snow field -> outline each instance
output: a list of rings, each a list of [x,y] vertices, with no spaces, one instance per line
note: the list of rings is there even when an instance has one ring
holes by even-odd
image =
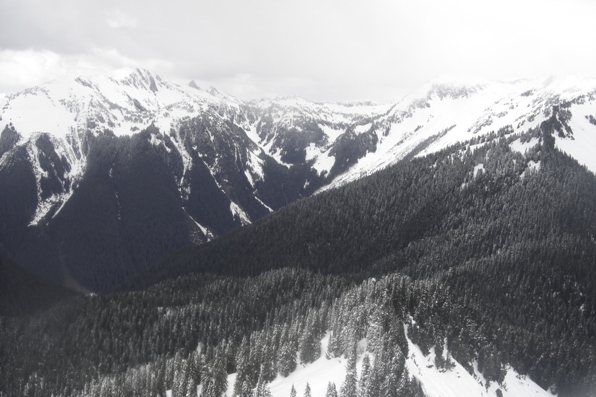
[[[475,371],[472,375],[460,364],[451,357],[446,349],[443,354],[455,364],[451,370],[438,369],[435,365],[435,352],[433,347],[428,356],[424,356],[419,347],[408,338],[406,325],[406,337],[408,344],[409,354],[406,360],[406,368],[410,377],[414,377],[420,382],[425,393],[429,397],[496,397],[499,389],[504,397],[554,397],[551,393],[542,389],[527,377],[519,375],[513,368],[508,367],[504,382],[500,385],[493,382],[488,385],[482,374],[480,374],[474,362]],[[326,354],[329,341],[329,333],[321,341],[321,357],[312,363],[305,365],[298,363],[297,369],[285,378],[279,375],[269,385],[272,397],[288,397],[293,384],[299,396],[303,396],[307,382],[311,389],[311,397],[325,397],[329,382],[334,382],[339,394],[346,375],[347,358],[343,357],[335,358],[328,358]],[[357,371],[360,377],[364,355],[366,351],[366,339],[359,342],[358,350]],[[228,381],[227,397],[232,397],[236,374],[229,374]]]

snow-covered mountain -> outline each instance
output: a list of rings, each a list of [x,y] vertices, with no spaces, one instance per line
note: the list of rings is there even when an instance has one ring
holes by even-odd
[[[39,192],[37,209],[29,224],[36,225],[50,212],[66,202],[72,193],[74,182],[80,179],[86,170],[89,140],[104,135],[126,138],[138,135],[150,126],[155,127],[146,139],[158,150],[164,150],[169,154],[173,150],[183,167],[176,183],[183,198],[189,194],[188,172],[194,167],[193,156],[205,163],[222,191],[229,187],[230,170],[221,162],[233,160],[249,186],[255,190],[256,209],[251,211],[248,204],[230,194],[230,213],[246,224],[267,212],[308,193],[301,192],[278,202],[257,189],[258,182],[263,181],[267,161],[273,161],[287,169],[296,164],[302,165],[318,155],[315,146],[319,149],[328,147],[352,124],[388,110],[388,106],[378,106],[370,104],[316,104],[299,98],[270,101],[266,100],[245,104],[214,89],[202,90],[192,81],[188,88],[167,82],[145,70],[138,69],[119,72],[110,77],[101,76],[81,77],[72,81],[55,81],[3,98],[0,129],[6,131],[2,140],[2,154],[19,147],[25,147],[35,172]],[[49,177],[40,162],[37,141],[42,136],[50,141],[60,159],[70,169],[60,177],[63,187],[59,192],[44,192],[42,180]],[[314,167],[319,173],[332,165],[329,161],[322,165],[320,160]],[[3,164],[9,161],[9,154],[3,157]],[[201,224],[201,230],[210,228]]]
[[[331,179],[325,174],[321,174],[305,152],[314,144],[325,149],[349,124],[389,108],[368,104],[317,104],[298,99],[243,103],[212,88],[203,91],[193,82],[187,86],[174,85],[145,70],[137,69],[117,73],[110,77],[98,76],[51,82],[2,98],[0,120],[0,185],[4,191],[0,253],[11,257],[38,273],[82,280],[93,289],[106,270],[119,275],[119,269],[132,267],[134,272],[192,243],[200,243],[249,223],[299,198],[308,196]],[[87,269],[81,270],[77,263],[84,263]]]
[[[299,98],[265,99],[246,103],[212,89],[201,89],[193,82],[184,87],[167,81],[145,70],[131,69],[107,76],[82,77],[68,81],[54,81],[0,99],[0,175],[1,203],[0,254],[9,256],[33,270],[52,278],[71,278],[95,289],[118,281],[120,274],[140,271],[155,261],[190,244],[204,242],[253,221],[315,191],[342,185],[395,163],[443,149],[449,145],[498,132],[514,134],[538,127],[543,120],[552,119],[557,129],[556,145],[596,173],[596,81],[572,77],[509,82],[485,82],[442,79],[425,85],[396,104],[352,103],[315,103]],[[119,275],[109,282],[99,281],[107,271]],[[532,142],[518,143],[517,150],[526,150]]]
[[[355,135],[367,135],[368,141],[376,143],[353,166],[336,178],[327,188],[346,183],[413,156],[421,156],[438,151],[450,145],[502,130],[512,133],[520,133],[539,126],[541,122],[555,115],[560,122],[560,131],[556,138],[556,145],[596,173],[596,118],[596,80],[587,80],[572,76],[562,78],[549,78],[530,81],[524,80],[509,82],[483,82],[448,80],[440,80],[426,84],[393,106],[389,112],[366,123],[360,123],[353,128]]]

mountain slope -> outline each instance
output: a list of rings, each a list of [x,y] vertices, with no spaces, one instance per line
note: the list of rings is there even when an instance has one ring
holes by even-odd
[[[76,294],[68,289],[54,285],[38,278],[29,273],[25,272],[17,265],[8,259],[0,257],[0,317],[10,316],[9,317],[26,315],[45,310],[58,302],[75,296]]]
[[[267,145],[258,138],[257,126],[264,125],[256,107],[242,103],[213,89],[205,91],[193,86],[183,87],[167,82],[144,70],[137,69],[107,78],[100,76],[48,83],[4,98],[0,120],[0,186],[9,193],[1,197],[0,251],[34,272],[57,282],[66,276],[63,269],[88,288],[99,290],[114,288],[123,277],[146,268],[149,264],[190,244],[202,243],[255,220],[299,198],[312,193],[326,181],[307,161],[286,163],[279,159],[278,151],[294,151],[291,140],[266,152]],[[356,117],[339,105],[340,110],[326,110],[325,118],[334,118],[336,113],[347,120]],[[311,118],[318,107],[312,103]]]
[[[537,127],[552,114],[553,107],[559,107],[566,129],[556,136],[557,145],[592,171],[596,173],[596,162],[591,154],[596,148],[596,125],[593,121],[596,110],[596,81],[569,76],[564,78],[553,78],[507,82],[439,80],[427,84],[395,104],[387,114],[376,118],[371,122],[361,124],[354,129],[376,143],[376,147],[368,151],[357,161],[351,160],[354,164],[349,170],[334,180],[328,187],[334,187],[370,174],[398,161],[435,152],[451,145],[506,128],[518,134]]]
[[[110,290],[130,276],[184,247],[209,241],[318,191],[336,187],[394,164],[439,151],[462,140],[477,138],[487,142],[496,136],[490,132],[523,133],[553,116],[556,120],[555,145],[596,172],[592,153],[596,148],[596,84],[592,81],[569,78],[506,83],[438,81],[428,84],[393,106],[368,103],[315,103],[295,97],[245,103],[212,89],[203,90],[192,84],[184,88],[138,68],[107,77],[82,77],[72,81],[55,81],[3,98],[0,125],[0,187],[7,193],[0,196],[0,252],[35,273],[56,281],[72,278],[91,290]],[[528,146],[520,141],[516,146],[521,152]]]
[[[596,176],[555,148],[555,137],[559,123],[557,113],[553,113],[538,129],[521,136],[502,131],[500,139],[476,140],[378,173],[346,186],[297,203],[258,223],[172,258],[152,273],[151,281],[200,271],[231,276],[247,276],[282,267],[299,267],[322,273],[358,275],[363,278],[374,277],[397,271],[418,280],[430,280],[468,311],[477,313],[476,324],[482,324],[482,333],[489,329],[495,344],[484,353],[510,364],[546,389],[554,385],[564,395],[577,395],[593,386],[593,343],[596,332],[595,270],[596,252],[596,207],[593,198],[596,193]],[[469,338],[458,333],[469,326],[451,324],[441,332],[433,319],[431,323],[417,322],[424,331],[412,336],[425,354],[445,336],[453,343],[458,338]],[[465,349],[452,356],[461,363],[469,362],[476,355]],[[519,153],[520,144],[528,149]]]
[[[32,317],[1,319],[0,391],[10,395],[100,396],[113,394],[182,396],[200,389],[203,395],[265,393],[266,388],[285,396],[292,381],[301,394],[310,378],[313,396],[324,396],[323,370],[315,376],[311,371],[325,366],[329,377],[343,395],[425,396],[447,395],[457,388],[481,396],[522,395],[527,392],[573,397],[592,396],[595,385],[596,297],[596,201],[596,176],[556,148],[558,134],[566,129],[559,109],[555,109],[538,127],[521,135],[505,129],[396,165],[355,182],[294,203],[253,224],[168,259],[145,276],[146,286],[140,290],[93,296],[79,296]],[[327,355],[321,357],[323,339]],[[365,356],[370,369],[363,371]]]

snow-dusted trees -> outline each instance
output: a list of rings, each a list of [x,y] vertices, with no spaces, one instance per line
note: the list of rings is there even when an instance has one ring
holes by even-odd
[[[345,379],[341,388],[340,397],[358,397],[358,381],[356,367],[357,356],[357,352],[356,341],[352,340],[351,344],[352,346],[347,353],[347,357],[346,374]]]
[[[335,383],[329,381],[325,397],[338,397],[338,395]]]
[[[359,389],[358,397],[370,397],[367,391],[367,387],[370,381],[371,369],[369,354],[365,354],[362,361],[362,365],[361,374],[358,385],[358,391]]]
[[[381,386],[381,395],[388,397],[397,397],[402,395],[406,380],[406,374],[404,370],[405,364],[405,359],[398,346],[393,349],[391,360],[386,367],[387,371],[385,375],[385,379]]]
[[[261,368],[261,372],[258,379],[256,389],[255,387],[254,397],[271,397],[271,392],[267,383],[267,382],[264,377],[263,368]]]
[[[307,381],[304,393],[304,397],[311,397],[311,389],[309,384]]]
[[[290,329],[289,324],[285,324],[281,334],[276,366],[279,373],[286,378],[296,367],[296,359],[297,345],[295,335]]]
[[[226,391],[228,386],[227,377],[227,373],[225,369],[225,364],[223,354],[218,350],[211,368],[208,368],[208,373],[202,376],[203,396],[206,397],[221,397]]]
[[[317,311],[310,311],[307,317],[300,341],[300,359],[302,363],[309,363],[314,361],[320,357],[321,351],[320,339],[321,337],[320,325]]]

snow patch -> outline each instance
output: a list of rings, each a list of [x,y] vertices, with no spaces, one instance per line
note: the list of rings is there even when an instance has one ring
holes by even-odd
[[[152,133],[150,136],[149,140],[152,145],[156,147],[161,146],[163,146],[168,153],[171,152],[171,149],[167,147],[165,143],[158,134]]]
[[[507,367],[507,374],[502,385],[491,382],[489,386],[483,376],[476,370],[474,374],[470,374],[463,366],[456,361],[445,351],[445,357],[453,363],[452,369],[441,369],[436,367],[435,362],[436,353],[432,347],[428,356],[424,355],[418,346],[411,341],[407,335],[408,325],[405,329],[409,352],[406,362],[406,367],[410,376],[415,377],[420,383],[427,397],[458,397],[462,396],[473,397],[496,397],[499,389],[504,397],[554,397],[551,393],[541,388],[525,376],[521,376],[511,367]]]
[[[371,129],[372,123],[367,123],[369,124],[361,125],[357,125],[354,129],[355,133],[357,134],[361,134],[367,132]]]
[[[329,341],[329,333],[321,341],[321,355],[317,360],[312,363],[306,364],[298,364],[297,369],[285,378],[278,374],[276,378],[269,385],[272,397],[288,397],[293,384],[295,388],[298,396],[303,396],[307,382],[311,389],[311,397],[325,397],[329,381],[335,383],[338,393],[345,379],[346,373],[347,360],[344,356],[337,358],[327,358],[326,354]],[[231,397],[232,396],[236,374],[232,374],[228,376],[228,388],[225,396]],[[361,373],[363,354],[358,356],[357,365],[357,373]],[[367,346],[364,340],[359,342],[359,348]]]
[[[320,177],[324,172],[328,174],[335,163],[335,156],[331,155],[329,150],[322,152],[316,146],[313,142],[306,149],[306,161],[315,160],[312,166],[317,172]]]
[[[214,238],[214,234],[206,227],[205,227],[196,221],[187,211],[183,206],[182,208],[185,213],[194,224],[198,227],[205,238],[209,241],[213,239]]]
[[[248,137],[257,145],[260,147],[260,142],[261,142],[260,138],[257,133],[256,126],[257,125],[251,125],[250,128],[246,129],[245,132]]]
[[[521,138],[511,142],[510,146],[512,150],[518,152],[522,154],[524,154],[530,149],[534,147],[539,143],[539,139],[535,137],[534,137],[527,141],[522,143]]]
[[[328,144],[332,144],[339,136],[345,132],[344,130],[340,129],[336,129],[327,125],[321,124],[319,124],[319,126],[328,139],[327,140]]]
[[[531,173],[539,171],[541,166],[541,161],[535,162],[531,160],[527,163],[527,167],[523,172],[520,177],[522,180],[526,177],[528,173]]]
[[[485,169],[484,164],[480,163],[481,164],[477,164],[474,168],[473,173],[474,178],[476,178],[479,174],[482,175],[485,171]]]
[[[248,152],[247,170],[245,170],[245,174],[247,178],[253,187],[255,186],[254,182],[255,178],[260,181],[264,180],[265,177],[263,168],[264,160],[260,159],[256,154],[251,151]]]
[[[248,216],[237,204],[231,201],[230,204],[230,210],[233,216],[233,217],[237,217],[240,219],[242,226],[246,225],[251,224],[250,218]]]
[[[266,204],[256,195],[255,194],[255,199],[261,204],[270,212],[274,212],[274,210]]]
[[[536,162],[532,161],[534,160],[530,160],[528,163],[528,169],[533,170],[531,171],[536,171],[540,170],[541,163],[540,161]]]
[[[592,124],[590,117],[596,116],[596,109],[593,103],[587,102],[583,104],[574,105],[572,109],[573,114],[569,123],[573,133],[572,138],[565,138],[555,137],[555,146],[560,150],[575,158],[579,163],[585,166],[592,172],[596,174],[596,125]]]

